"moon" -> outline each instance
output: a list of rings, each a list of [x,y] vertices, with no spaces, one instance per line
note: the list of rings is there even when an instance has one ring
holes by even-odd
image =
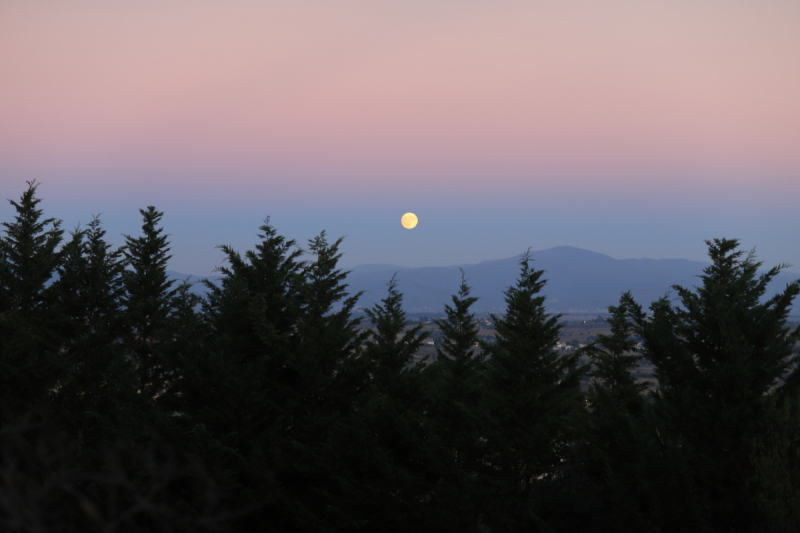
[[[401,219],[401,223],[405,229],[412,229],[417,225],[418,221],[418,217],[414,213],[408,212],[403,215]]]

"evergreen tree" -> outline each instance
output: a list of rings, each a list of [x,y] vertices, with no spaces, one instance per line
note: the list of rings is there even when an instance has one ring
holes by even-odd
[[[701,277],[702,284],[694,291],[677,286],[678,307],[664,297],[651,305],[653,319],[638,318],[637,325],[644,339],[644,355],[654,363],[659,386],[655,406],[668,428],[667,440],[676,443],[697,488],[696,502],[680,511],[694,520],[692,527],[723,531],[748,531],[758,526],[760,519],[754,507],[752,458],[754,446],[770,395],[781,391],[780,379],[797,364],[797,356],[791,352],[800,335],[800,330],[791,331],[786,324],[789,309],[800,288],[797,281],[773,297],[764,299],[768,286],[783,266],[759,274],[761,263],[738,249],[738,240],[715,239],[707,242],[712,263]]]
[[[349,463],[354,476],[354,487],[359,489],[363,521],[358,524],[366,530],[403,531],[427,528],[434,531],[440,523],[440,510],[430,498],[437,469],[432,462],[432,433],[424,412],[426,404],[421,373],[422,361],[415,361],[415,355],[428,335],[420,324],[408,329],[407,316],[402,307],[402,295],[393,276],[389,283],[387,296],[365,312],[372,325],[362,361],[365,366],[365,390],[357,396],[357,409],[352,418],[352,442],[358,442],[357,446],[350,446]]]
[[[8,200],[17,212],[14,221],[2,223],[4,236],[0,240],[0,410],[25,410],[51,397],[63,374],[63,364],[58,352],[60,340],[59,332],[63,326],[63,318],[55,304],[55,290],[49,285],[61,260],[59,248],[63,233],[59,221],[53,218],[43,218],[43,210],[37,206],[42,201],[35,196],[38,185],[34,180],[22,195],[19,202]]]
[[[180,420],[189,441],[189,448],[205,457],[218,470],[226,474],[230,488],[238,495],[238,501],[227,502],[231,506],[250,507],[264,522],[278,528],[289,527],[286,507],[279,504],[281,477],[291,467],[287,454],[286,430],[291,426],[286,412],[299,378],[289,364],[300,342],[299,327],[301,312],[302,273],[306,263],[298,259],[302,253],[293,241],[278,235],[267,219],[260,228],[260,242],[243,256],[228,246],[220,246],[229,265],[217,269],[224,275],[218,283],[205,282],[209,292],[203,306],[202,333],[198,333],[204,346],[182,362],[180,376],[172,390],[170,405],[181,414]]]
[[[484,372],[484,357],[478,342],[478,327],[474,314],[469,311],[478,298],[470,296],[470,289],[463,271],[458,293],[452,297],[452,306],[445,305],[446,319],[434,321],[442,332],[442,345],[437,350],[437,360],[425,369],[431,401],[428,414],[433,420],[437,439],[445,454],[441,463],[444,468],[436,488],[436,502],[449,516],[450,523],[463,531],[477,528],[482,510],[485,470],[483,466],[484,421],[482,409]]]
[[[360,354],[360,347],[367,334],[356,332],[361,319],[353,318],[353,310],[361,294],[348,295],[344,281],[348,273],[337,268],[341,255],[338,251],[342,238],[331,244],[327,240],[324,232],[310,241],[308,250],[315,259],[306,263],[303,271],[300,295],[302,305],[298,327],[299,343],[288,364],[297,372],[299,386],[296,391],[303,410],[318,409],[322,412],[332,409],[338,412],[349,412],[351,399],[362,385],[347,382],[351,375],[349,371]],[[319,391],[326,391],[322,397]]]
[[[373,380],[376,384],[389,390],[396,386],[401,387],[393,378],[403,374],[408,370],[416,371],[423,367],[419,364],[414,364],[414,356],[428,336],[420,324],[406,330],[408,323],[407,316],[402,307],[403,294],[398,291],[396,277],[394,275],[388,284],[388,296],[369,309],[365,309],[365,313],[374,327],[371,331],[366,356],[374,366]]]
[[[580,389],[580,381],[584,371],[577,368],[577,354],[562,354],[555,349],[560,328],[559,315],[549,315],[544,307],[545,296],[538,295],[546,282],[541,279],[544,272],[531,269],[529,254],[521,258],[521,272],[516,284],[505,291],[506,313],[502,318],[492,315],[496,330],[496,343],[486,347],[490,357],[487,364],[488,382],[488,414],[491,423],[487,436],[488,457],[493,485],[491,497],[493,508],[487,515],[490,528],[502,530],[532,527],[540,521],[528,505],[536,486],[541,480],[558,476],[568,448],[575,438],[585,416],[584,399]]]
[[[206,320],[210,327],[211,341],[226,351],[248,360],[260,360],[269,366],[270,371],[281,372],[285,367],[290,352],[294,350],[299,340],[297,329],[300,312],[300,288],[305,262],[298,260],[303,251],[296,247],[296,242],[279,235],[267,218],[261,227],[259,237],[261,241],[253,250],[247,251],[243,257],[229,246],[220,246],[230,266],[217,269],[224,276],[218,285],[205,281],[209,291],[206,303],[203,307]],[[265,347],[269,347],[269,352],[265,354]]]
[[[595,369],[590,374],[594,378],[590,391],[590,399],[593,391],[604,390],[623,405],[640,400],[641,394],[648,386],[643,383],[638,383],[631,373],[637,367],[641,357],[637,352],[637,342],[634,338],[635,332],[634,317],[641,319],[642,313],[640,306],[634,301],[629,291],[622,295],[618,306],[609,306],[610,319],[606,319],[611,327],[611,335],[598,334],[596,340],[583,352],[590,356]]]
[[[352,313],[360,294],[348,295],[344,281],[347,274],[338,268],[340,239],[330,244],[324,232],[309,241],[308,251],[314,258],[304,264],[299,291],[301,305],[297,331],[299,341],[287,360],[287,372],[292,373],[292,388],[287,390],[281,403],[282,431],[287,467],[279,474],[286,496],[278,504],[306,531],[340,530],[363,519],[360,487],[355,486],[352,466],[345,458],[353,452],[352,421],[358,396],[363,390],[365,377],[359,359],[362,343],[367,335],[356,330],[361,319],[353,318]]]
[[[138,390],[151,397],[163,392],[171,376],[163,361],[164,344],[170,337],[167,327],[171,310],[171,301],[178,289],[172,288],[174,282],[168,279],[166,268],[170,258],[168,237],[159,226],[163,214],[150,205],[146,210],[139,209],[143,218],[142,235],[136,238],[126,235],[126,245],[123,251],[128,269],[124,273],[125,296],[123,301],[125,309],[126,334],[125,341],[132,362],[136,370]]]
[[[591,412],[591,421],[588,434],[589,449],[592,454],[587,466],[589,477],[597,483],[597,495],[603,502],[603,508],[595,511],[594,523],[605,522],[608,526],[621,531],[638,531],[653,526],[642,514],[641,464],[644,459],[642,447],[645,440],[641,433],[646,432],[645,411],[649,408],[642,393],[647,389],[647,383],[638,383],[632,374],[642,356],[638,354],[634,319],[643,320],[641,308],[633,299],[629,291],[621,296],[618,306],[609,306],[611,335],[599,334],[596,340],[582,351],[590,357],[593,366],[592,379],[587,396]]]
[[[99,218],[95,217],[86,229],[73,231],[71,240],[62,248],[63,259],[58,268],[59,279],[55,284],[60,310],[69,319],[60,352],[66,366],[66,374],[58,393],[59,404],[65,414],[59,421],[63,429],[79,436],[84,447],[98,445],[98,429],[114,415],[109,410],[112,406],[109,397],[108,371],[123,352],[120,340],[124,334],[121,312],[121,304],[124,293],[123,279],[124,263],[121,250],[114,250],[105,240],[105,231],[102,227]]]

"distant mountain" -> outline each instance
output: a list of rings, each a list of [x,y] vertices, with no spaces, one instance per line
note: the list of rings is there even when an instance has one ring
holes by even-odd
[[[606,313],[609,305],[617,303],[621,294],[629,289],[638,302],[646,307],[654,300],[668,293],[675,284],[691,288],[699,284],[697,277],[709,263],[677,259],[632,259],[618,260],[602,254],[568,246],[561,246],[531,253],[534,268],[544,270],[547,282],[543,292],[547,297],[547,308],[553,312],[574,313]],[[364,265],[352,268],[347,280],[351,293],[365,291],[358,304],[363,307],[371,306],[386,295],[387,284],[394,273],[404,297],[404,307],[409,312],[423,312],[441,313],[445,302],[450,302],[459,285],[461,267],[465,272],[474,295],[480,298],[473,309],[478,312],[502,312],[505,307],[502,292],[515,281],[519,272],[519,256],[467,265],[411,268],[385,264]],[[777,292],[800,275],[784,272],[779,275],[770,287],[771,293]]]
[[[360,274],[370,274],[378,272],[394,271],[407,270],[412,267],[405,267],[396,265],[388,264],[366,264],[351,268],[351,271],[355,273],[356,272]]]
[[[699,285],[698,277],[709,263],[678,259],[630,259],[618,260],[603,254],[568,246],[561,246],[531,253],[534,268],[544,270],[547,282],[543,291],[548,309],[553,312],[580,314],[606,313],[608,306],[616,304],[623,292],[630,290],[638,302],[646,308],[654,300],[670,292],[673,284],[690,288]],[[350,293],[365,292],[359,301],[359,307],[370,307],[385,297],[389,280],[394,274],[404,297],[404,308],[411,313],[442,313],[445,302],[449,303],[460,282],[460,268],[465,271],[474,296],[480,298],[472,309],[479,313],[504,311],[503,291],[517,280],[521,255],[504,259],[487,261],[481,263],[440,267],[407,267],[389,264],[366,264],[351,268],[346,281]],[[202,295],[208,292],[200,280],[208,279],[214,283],[222,279],[219,275],[202,277],[168,271],[169,278],[180,282],[186,279],[193,284],[192,292]],[[770,295],[782,289],[790,282],[800,278],[800,274],[782,272],[770,286]]]

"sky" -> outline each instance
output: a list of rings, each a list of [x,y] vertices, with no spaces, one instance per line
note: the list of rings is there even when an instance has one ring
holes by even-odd
[[[152,204],[161,211],[172,249],[171,270],[205,276],[222,263],[221,243],[245,252],[258,242],[258,229],[267,216],[277,232],[302,244],[324,230],[332,240],[342,236],[343,267],[382,262],[410,266],[469,264],[567,244],[620,258],[706,258],[706,238],[737,238],[769,266],[787,262],[800,270],[800,1],[751,1],[531,0],[273,1],[143,0],[138,2],[5,0],[0,3],[0,199],[17,199],[34,178],[45,213],[72,229],[99,214],[114,244],[141,231],[140,209]],[[404,230],[399,219],[408,211],[418,214],[418,227]],[[14,208],[3,201],[0,220],[11,220]]]

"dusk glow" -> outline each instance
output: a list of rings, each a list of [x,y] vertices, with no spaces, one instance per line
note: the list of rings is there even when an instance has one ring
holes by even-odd
[[[269,215],[279,232],[302,241],[325,229],[331,236],[345,235],[345,264],[396,263],[412,266],[475,262],[558,245],[574,245],[618,257],[679,257],[705,259],[704,238],[737,237],[769,264],[791,261],[800,272],[800,12],[799,2],[557,2],[241,2],[173,1],[136,3],[9,1],[0,6],[0,197],[17,198],[28,180],[39,179],[44,209],[71,227],[101,211],[110,235],[138,232],[138,208],[151,204],[166,212],[164,223],[173,240],[173,269],[203,275],[221,261],[216,244],[252,247],[260,220]],[[403,234],[396,215],[411,209],[426,221],[424,226]],[[0,210],[5,221],[12,209],[7,203]]]

